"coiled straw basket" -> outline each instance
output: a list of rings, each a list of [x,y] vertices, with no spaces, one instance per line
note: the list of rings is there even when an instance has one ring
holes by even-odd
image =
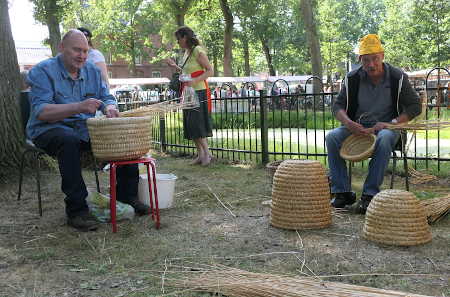
[[[151,126],[152,116],[145,117],[107,118],[91,118],[87,120],[87,124],[91,140],[91,145],[94,156],[99,160],[104,161],[118,161],[136,159],[141,157],[147,153],[150,149],[151,141]]]
[[[371,201],[367,209],[363,231],[363,237],[369,240],[384,244],[402,246],[412,246],[426,243],[432,240],[432,235],[427,220],[426,210],[413,193],[402,190],[393,190],[384,190],[378,193]]]
[[[352,134],[343,141],[340,151],[340,156],[344,159],[350,161],[356,162],[365,160],[369,158],[372,154],[375,147],[376,137],[374,134],[360,135]]]
[[[271,223],[273,226],[286,229],[312,229],[328,227],[331,223],[331,213],[329,187],[326,172],[320,162],[311,160],[286,160],[279,165],[275,173],[273,181],[272,194]]]

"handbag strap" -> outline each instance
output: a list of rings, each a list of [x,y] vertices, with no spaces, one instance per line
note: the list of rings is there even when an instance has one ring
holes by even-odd
[[[181,67],[179,68],[183,69],[188,60],[192,54],[196,47],[195,45],[194,47],[190,52],[188,56]]]

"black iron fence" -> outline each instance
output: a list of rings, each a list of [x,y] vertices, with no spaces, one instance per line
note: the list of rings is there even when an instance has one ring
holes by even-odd
[[[264,164],[272,160],[299,158],[305,159],[318,159],[326,163],[325,137],[328,131],[341,124],[333,117],[331,107],[338,93],[334,92],[268,95],[262,90],[257,96],[237,97],[220,97],[220,91],[217,97],[212,99],[212,109],[211,118],[213,125],[213,136],[208,140],[212,153],[218,158],[251,162]],[[441,162],[450,165],[450,131],[424,131],[426,132],[408,133],[408,147],[407,156],[416,168],[428,168],[430,164],[437,164],[437,169],[441,170]],[[185,139],[183,135],[183,128],[182,111],[172,111],[155,120],[153,126],[153,138],[156,147],[164,151],[188,155],[195,155],[195,146],[193,142]],[[422,97],[427,100],[424,104],[424,119],[448,118],[450,114],[450,108],[448,99],[449,93],[438,102],[432,101],[422,91]],[[122,110],[134,108],[150,103],[144,102],[124,103],[120,106]],[[426,92],[439,93],[439,88],[428,88]]]

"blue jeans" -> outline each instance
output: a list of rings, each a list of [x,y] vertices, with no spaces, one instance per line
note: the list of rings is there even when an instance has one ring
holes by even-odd
[[[55,128],[45,132],[33,140],[36,146],[44,150],[47,154],[57,157],[61,176],[61,186],[62,190],[65,195],[66,213],[68,217],[73,217],[89,211],[86,199],[88,194],[85,183],[82,176],[80,157],[81,151],[90,151],[90,142],[85,142],[73,131],[60,128]],[[124,202],[129,202],[137,199],[138,189],[139,173],[137,163],[131,165],[119,166],[117,169],[117,200]]]
[[[399,132],[387,129],[383,129],[377,133],[377,137],[374,151],[370,160],[368,174],[364,183],[362,193],[366,195],[374,196],[380,191],[380,187],[383,182],[384,174],[389,162],[393,150],[399,138]],[[331,192],[336,193],[351,192],[351,187],[347,170],[346,161],[340,157],[339,151],[343,142],[351,133],[345,126],[341,126],[328,133],[326,137],[326,142],[331,181]]]

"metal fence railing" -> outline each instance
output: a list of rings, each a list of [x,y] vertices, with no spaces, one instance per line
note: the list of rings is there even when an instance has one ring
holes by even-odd
[[[221,97],[213,98],[211,118],[213,125],[213,136],[208,139],[210,149],[216,157],[236,161],[245,161],[264,164],[272,160],[295,158],[318,159],[326,163],[325,137],[328,131],[340,125],[338,121],[332,115],[331,107],[336,97],[336,92],[323,92],[315,94],[285,94],[269,96],[262,91],[257,96],[239,97]],[[450,165],[450,132],[432,131],[416,133],[408,133],[408,146],[407,157],[413,164],[415,168],[428,168],[430,162],[436,163],[439,171],[442,163]],[[153,137],[156,148],[169,152],[188,155],[195,155],[195,144],[183,138],[183,111],[178,111],[167,112],[161,119],[155,119],[153,126]],[[448,118],[450,111],[447,107],[446,103],[440,105],[435,102],[426,102],[425,119],[438,118]],[[121,110],[125,110],[149,104],[149,101],[140,103],[125,103],[120,106]]]

